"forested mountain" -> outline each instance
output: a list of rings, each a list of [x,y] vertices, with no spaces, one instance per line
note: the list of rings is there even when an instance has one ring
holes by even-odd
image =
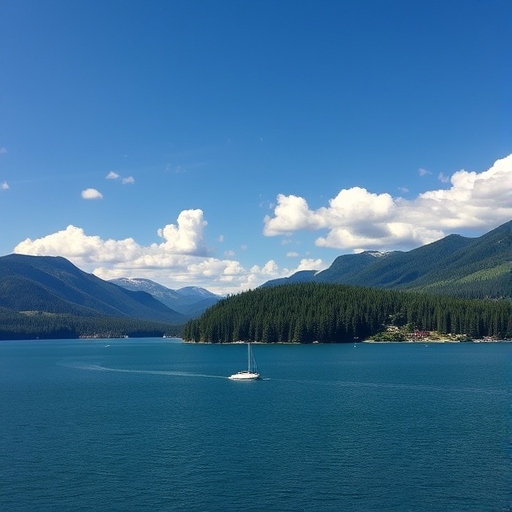
[[[222,297],[214,294],[203,288],[190,286],[175,290],[166,287],[148,279],[138,278],[118,278],[108,281],[129,290],[138,291],[143,291],[148,293],[161,302],[188,319],[193,318],[199,315],[212,305],[219,301]]]
[[[387,326],[401,327],[407,325],[414,330],[466,335],[473,338],[510,336],[512,307],[510,300],[484,300],[466,299],[420,293],[373,289],[343,285],[320,283],[303,283],[257,289],[236,295],[219,302],[204,313],[201,317],[186,324],[183,331],[183,339],[198,342],[224,342],[245,341],[310,343],[314,341],[325,342],[344,342],[367,338],[381,331]]]
[[[450,235],[438,241],[407,252],[368,252],[339,256],[328,269],[320,272],[298,273],[287,278],[266,282],[263,287],[299,282],[317,282],[347,284],[369,287],[422,291],[471,298],[485,298],[512,297],[512,220],[479,238],[469,238],[458,235]]]
[[[16,311],[36,311],[57,314],[66,314],[90,317],[101,315],[130,318],[169,324],[179,324],[184,322],[184,317],[166,306],[147,293],[130,291],[82,271],[67,260],[60,257],[32,256],[14,254],[0,257],[0,307]]]
[[[0,308],[0,340],[44,339],[89,338],[96,338],[145,337],[180,336],[182,327],[124,317],[90,316],[41,312],[19,312],[4,308]]]

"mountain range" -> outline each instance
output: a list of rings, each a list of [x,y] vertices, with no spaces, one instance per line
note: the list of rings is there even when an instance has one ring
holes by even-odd
[[[37,256],[11,254],[0,258],[0,309],[13,312],[42,312],[57,315],[71,315],[82,318],[104,316],[157,322],[178,326],[199,315],[222,298],[202,288],[190,287],[172,290],[147,279],[119,279],[109,282],[84,272],[63,257]],[[319,271],[302,271],[283,279],[269,281],[261,287],[310,282],[345,284],[376,288],[409,290],[471,298],[489,298],[512,297],[512,220],[478,238],[469,238],[458,235],[450,235],[438,241],[407,252],[368,252],[338,256],[327,270]]]
[[[119,278],[108,281],[129,290],[146,292],[170,308],[190,319],[199,315],[210,306],[219,301],[222,297],[211,292],[203,288],[193,286],[185,287],[175,290],[166,287],[148,279],[138,278]]]
[[[187,287],[176,290],[172,290],[147,279],[133,279],[123,278],[110,281],[106,281],[82,271],[65,258],[58,257],[11,254],[0,258],[0,308],[16,311],[39,311],[56,314],[67,314],[85,317],[104,316],[132,318],[175,325],[179,325],[199,315],[208,307],[223,298],[200,287]]]
[[[88,317],[105,316],[133,318],[171,324],[179,324],[185,321],[186,317],[168,307],[148,293],[141,291],[131,291],[84,272],[63,257],[37,256],[11,254],[0,258],[0,307],[16,311],[39,311],[57,314],[68,314]]]
[[[335,259],[330,267],[322,271],[300,271],[287,278],[272,280],[265,283],[262,287],[294,283],[315,282],[345,284],[368,287],[417,291],[471,298],[487,298],[512,297],[512,220],[477,238],[470,238],[457,235],[450,235],[440,240],[407,252],[374,252],[368,251],[357,254],[342,255]]]

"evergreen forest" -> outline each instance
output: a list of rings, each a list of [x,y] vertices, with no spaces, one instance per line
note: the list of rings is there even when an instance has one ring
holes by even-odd
[[[512,307],[509,299],[467,299],[422,293],[366,288],[347,285],[316,283],[299,283],[256,289],[229,297],[212,306],[200,317],[185,324],[182,334],[183,340],[195,342],[228,343],[238,341],[271,343],[278,342],[310,343],[314,342],[335,343],[367,339],[391,326],[399,327],[408,326],[413,330],[466,335],[473,340],[489,336],[503,339],[512,335]]]
[[[181,336],[180,327],[154,322],[130,318],[102,316],[82,316],[67,314],[58,314],[43,312],[17,312],[4,308],[0,308],[0,340],[45,339],[59,339],[92,338],[148,337]]]

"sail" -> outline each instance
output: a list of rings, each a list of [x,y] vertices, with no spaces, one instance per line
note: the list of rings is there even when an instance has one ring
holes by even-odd
[[[247,343],[248,348],[247,359],[247,370],[241,371],[234,374],[229,377],[230,379],[235,380],[256,380],[260,378],[260,374],[259,374],[257,369],[256,362],[252,353],[251,344]]]

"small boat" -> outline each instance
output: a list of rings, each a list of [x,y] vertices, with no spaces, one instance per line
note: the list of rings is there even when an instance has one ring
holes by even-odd
[[[256,380],[260,378],[260,374],[258,373],[256,365],[251,349],[251,344],[247,342],[248,352],[248,366],[247,370],[241,371],[229,376],[229,379],[234,380]]]

